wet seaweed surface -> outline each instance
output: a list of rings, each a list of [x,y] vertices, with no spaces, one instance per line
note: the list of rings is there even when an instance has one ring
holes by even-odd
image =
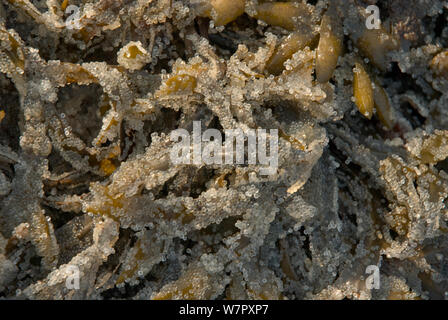
[[[219,0],[2,0],[0,4],[0,298],[66,299],[448,299],[448,25],[448,2],[439,0],[319,0],[315,1]],[[202,129],[230,130],[278,129],[278,167],[274,174],[264,176],[260,164],[175,164],[171,162],[172,132],[177,129],[193,130],[193,122],[200,121]],[[373,14],[365,8],[376,5],[381,22],[377,28],[368,28]],[[367,270],[378,267],[380,283],[372,287]],[[70,286],[75,271],[80,286]]]

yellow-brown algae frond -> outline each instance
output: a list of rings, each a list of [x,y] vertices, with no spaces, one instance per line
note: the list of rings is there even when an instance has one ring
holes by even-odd
[[[281,281],[272,271],[267,268],[263,266],[256,265],[254,268],[258,269],[256,273],[248,276],[249,279],[246,282],[246,286],[247,292],[249,299],[258,300],[281,300],[284,298],[280,290],[281,286]]]
[[[0,60],[0,133],[0,296],[8,298],[86,299],[107,298],[119,294],[121,298],[153,299],[309,299],[324,298],[385,299],[444,296],[441,285],[448,280],[443,264],[447,249],[448,133],[448,113],[446,32],[437,29],[446,12],[439,12],[446,0],[418,1],[383,1],[381,8],[384,30],[367,30],[365,5],[381,1],[328,1],[280,0],[133,0],[6,0],[0,11]],[[381,275],[381,290],[367,289],[365,267],[382,261],[395,270],[393,276]],[[234,151],[232,164],[196,162],[194,158],[229,152],[220,147],[223,135]],[[77,266],[80,271],[80,290],[66,290],[67,266]],[[255,158],[250,156],[252,132],[269,134],[279,146],[258,139]],[[66,22],[75,16],[66,11],[73,4],[81,10],[79,30],[67,28]],[[275,161],[271,176],[262,175],[263,159]],[[398,44],[388,33],[405,37],[400,51],[388,52]],[[173,157],[176,146],[189,161],[178,163]],[[201,121],[201,137],[195,131],[194,121]],[[390,61],[395,73],[382,72]],[[181,142],[173,141],[174,133],[183,135]],[[243,160],[238,160],[239,146],[243,146]],[[225,135],[232,128],[234,143]],[[345,116],[359,111],[364,115]],[[374,115],[376,121],[363,121]]]
[[[116,169],[116,166],[108,159],[104,159],[100,161],[100,168],[101,172],[102,172],[107,176],[111,175]]]
[[[306,32],[295,32],[286,37],[275,50],[273,54],[269,59],[266,66],[267,71],[271,74],[275,75],[279,75],[284,69],[284,63],[293,56],[293,54],[312,44],[313,40],[315,39],[315,35],[311,32],[304,31]]]
[[[120,65],[132,71],[135,70],[139,70],[152,60],[151,59],[150,55],[147,51],[142,45],[140,41],[136,42],[130,42],[119,51],[117,56],[117,60]]]
[[[25,57],[22,49],[20,37],[18,41],[14,36],[14,35],[9,32],[5,29],[3,25],[0,25],[0,60],[3,60],[3,55],[6,55],[7,58],[14,67],[10,69],[16,69],[14,70],[7,70],[2,66],[0,66],[0,72],[6,72],[17,73],[15,72],[23,73],[25,66]]]
[[[435,276],[433,271],[427,271],[423,272],[418,272],[418,277],[421,281],[422,290],[426,292],[430,292],[435,296],[442,300],[446,295],[446,291],[444,284],[444,282],[440,282],[435,280]]]
[[[187,64],[180,62],[174,65],[172,75],[167,78],[162,84],[159,90],[155,91],[155,96],[158,98],[173,94],[191,94],[197,86],[197,79],[201,73],[207,70],[206,66],[201,62],[192,62],[191,64]]]
[[[279,137],[286,140],[286,141],[290,142],[293,147],[302,151],[304,151],[306,150],[306,146],[304,144],[294,137],[286,134],[282,129],[279,129]]]
[[[387,300],[421,300],[421,297],[409,287],[406,283],[404,279],[393,276],[385,278],[386,282],[391,282],[386,285],[388,288],[389,286]],[[419,274],[419,278],[424,281]]]
[[[132,247],[132,256],[127,263],[127,268],[122,271],[118,278],[116,282],[116,284],[120,284],[124,282],[128,279],[132,279],[136,274],[139,268],[139,263],[145,259],[146,257],[142,249],[142,242],[140,238],[136,243],[134,247],[133,249]]]
[[[121,153],[121,149],[119,145],[111,145],[110,148],[100,155],[100,154],[91,155],[89,159],[89,164],[93,167],[98,167],[100,174],[106,176],[110,176],[116,170],[119,165],[119,161],[117,159]]]
[[[116,284],[121,284],[125,282],[132,284],[138,281],[137,279],[146,275],[156,263],[158,263],[162,260],[164,253],[171,243],[171,239],[161,239],[156,233],[146,230],[137,233],[136,235],[138,239],[135,244],[129,251],[120,270],[119,274],[116,280]]]
[[[244,284],[245,282],[241,273],[236,274],[232,272],[232,279],[226,289],[226,300],[246,300],[248,299],[247,290],[246,286]]]
[[[390,104],[390,100],[384,88],[380,85],[378,81],[374,81],[374,103],[377,117],[385,127],[389,130],[393,128],[395,119],[394,115],[393,110]]]
[[[43,210],[39,210],[33,214],[31,219],[30,230],[31,239],[33,243],[36,247],[38,253],[43,259],[45,267],[50,270],[57,265],[58,258],[59,252],[59,248],[50,219],[45,216]]]
[[[213,9],[206,10],[205,13],[206,16],[214,20],[215,26],[223,26],[233,21],[244,13],[245,7],[245,0],[234,0],[230,1],[226,0],[210,0],[211,8]]]
[[[94,38],[96,34],[95,31],[94,31],[87,27],[81,27],[83,28],[79,29],[77,33],[73,34],[73,38],[77,40],[82,41],[86,44],[87,44]]]
[[[77,64],[69,63],[65,62],[60,64],[59,67],[60,72],[64,75],[65,79],[65,84],[71,84],[75,83],[80,85],[84,85],[94,83],[98,83],[98,80],[91,73],[81,66]]]
[[[316,77],[318,82],[323,83],[329,81],[332,76],[337,64],[339,56],[341,55],[342,49],[342,40],[343,34],[341,24],[341,22],[336,14],[333,10],[329,10],[322,18],[320,29],[320,38],[318,47],[316,53]]]
[[[98,195],[98,200],[85,204],[85,211],[93,214],[98,215],[104,216],[110,218],[115,221],[119,221],[116,215],[116,212],[124,208],[126,204],[131,200],[125,198],[123,194],[116,195],[112,195],[109,190],[109,186],[104,186],[95,183],[90,186],[91,190]]]
[[[69,3],[69,1],[67,0],[63,0],[62,4],[61,5],[61,10],[65,12],[66,9]]]
[[[37,21],[35,22],[41,23],[45,23],[45,19],[43,19],[42,15],[39,10],[35,7],[33,3],[28,0],[8,0],[10,3],[16,6],[31,17]]]
[[[362,115],[368,119],[371,119],[373,114],[374,104],[372,84],[369,76],[362,65],[359,63],[355,63],[355,67],[353,70],[354,75],[353,80],[353,92],[356,106]]]
[[[431,61],[430,65],[431,69],[436,75],[441,76],[442,76],[448,79],[448,50],[445,51],[440,53],[434,57]]]
[[[185,74],[181,74],[183,75],[177,75],[168,79],[165,83],[166,87],[166,93],[169,94],[181,91],[186,91],[191,92],[196,88],[197,82],[195,77]]]
[[[428,137],[424,138],[418,157],[420,158],[423,163],[436,163],[442,161],[448,157],[448,131],[437,130]]]
[[[251,299],[254,300],[283,300],[284,298],[279,289],[278,285],[274,282],[269,282],[265,284],[258,290],[255,290],[249,287],[247,289],[248,294]]]
[[[212,298],[213,293],[212,282],[215,277],[210,276],[205,268],[199,264],[195,264],[194,266],[190,266],[179,279],[166,285],[157,293],[153,295],[152,300],[167,300],[176,299],[191,300],[208,299]]]
[[[370,61],[378,68],[383,72],[387,70],[388,65],[386,57],[389,51],[398,50],[399,44],[397,40],[390,34],[386,30],[382,29],[366,29],[357,41],[357,46]]]
[[[390,228],[392,228],[397,234],[401,236],[405,236],[408,233],[409,229],[410,220],[407,208],[403,207],[400,206],[395,208],[391,211],[385,214],[385,219]]]
[[[253,17],[266,23],[272,26],[278,26],[290,31],[297,30],[301,24],[311,26],[311,13],[310,6],[303,3],[285,2],[277,2],[273,3],[263,3],[257,6],[255,15]]]
[[[411,228],[412,209],[413,211],[412,204],[407,202],[405,195],[410,193],[412,194],[416,192],[414,185],[415,179],[417,175],[415,168],[408,166],[400,157],[388,157],[388,158],[380,162],[379,172],[381,173],[382,178],[390,188],[391,192],[390,196],[396,198],[397,200],[390,212],[385,213],[384,217],[388,226],[394,230],[399,235],[406,235]],[[398,185],[396,181],[400,181]],[[415,201],[419,201],[418,197]]]

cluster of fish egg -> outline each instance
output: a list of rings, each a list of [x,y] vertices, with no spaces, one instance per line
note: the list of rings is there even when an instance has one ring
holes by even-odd
[[[426,0],[320,0],[316,1],[220,0],[164,0],[142,1],[116,0],[7,0],[0,7],[0,297],[23,297],[35,299],[344,299],[443,299],[448,293],[448,249],[447,245],[448,151],[448,6],[444,1]],[[176,165],[170,162],[171,132],[179,128],[191,130],[194,121],[201,121],[203,129],[279,129],[279,165],[275,175],[263,176],[258,165]],[[369,270],[378,270],[379,283],[370,283]],[[381,23],[371,28],[372,17]]]

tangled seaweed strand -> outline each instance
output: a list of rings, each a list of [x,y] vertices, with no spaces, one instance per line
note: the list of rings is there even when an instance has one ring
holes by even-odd
[[[448,291],[448,143],[448,3],[440,0],[399,0],[367,1],[343,0],[294,1],[232,0],[2,0],[0,7],[0,297],[44,299],[444,299]],[[259,165],[172,164],[170,132],[179,128],[192,131],[193,121],[201,121],[202,129],[279,129],[278,169],[274,175],[261,175]],[[367,29],[365,8],[373,3],[381,9],[381,29]],[[380,268],[381,288],[366,287],[366,268],[372,264]],[[69,289],[65,283],[73,265],[79,269],[80,289]],[[71,18],[70,5],[80,10],[76,29],[67,23]]]

